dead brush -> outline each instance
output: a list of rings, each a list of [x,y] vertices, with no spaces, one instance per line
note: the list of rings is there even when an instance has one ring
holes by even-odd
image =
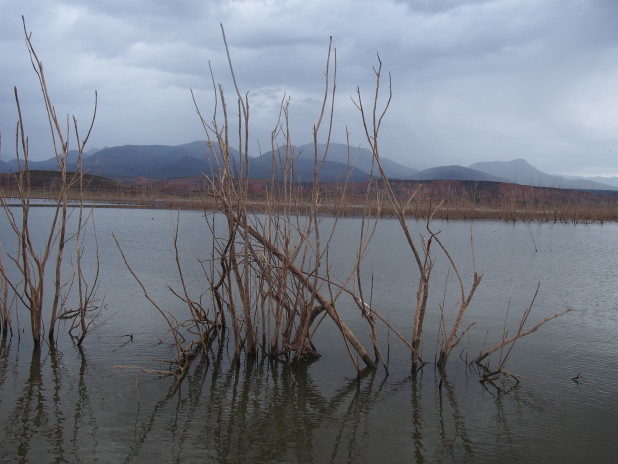
[[[300,155],[292,143],[288,113],[290,99],[282,98],[277,124],[271,135],[271,179],[264,195],[256,202],[250,193],[249,132],[250,108],[248,95],[240,93],[223,27],[222,34],[235,93],[234,105],[229,104],[221,86],[216,83],[211,69],[213,115],[206,119],[193,93],[194,106],[207,138],[205,150],[216,167],[215,174],[205,178],[207,197],[203,204],[216,207],[216,211],[205,210],[205,219],[211,238],[212,255],[200,261],[209,293],[193,297],[186,281],[178,246],[178,221],[174,238],[177,272],[181,288],[170,289],[187,309],[187,317],[176,317],[153,301],[124,256],[125,262],[147,298],[166,321],[174,348],[173,368],[165,372],[181,379],[195,353],[216,340],[233,348],[233,358],[262,356],[289,362],[318,357],[320,353],[314,343],[315,330],[327,321],[335,325],[359,375],[363,367],[375,368],[382,362],[388,373],[388,357],[382,356],[377,327],[382,324],[410,348],[413,373],[423,367],[424,324],[430,305],[430,290],[435,281],[433,271],[437,259],[444,259],[455,278],[458,290],[452,320],[447,321],[443,312],[435,362],[443,377],[449,357],[473,325],[465,317],[483,276],[477,272],[471,236],[472,278],[469,284],[432,221],[438,216],[453,219],[485,217],[499,211],[508,219],[521,208],[514,205],[514,197],[507,197],[508,208],[483,209],[478,207],[478,190],[470,203],[450,194],[438,201],[421,185],[411,187],[389,181],[382,166],[379,143],[379,132],[392,98],[390,76],[387,94],[382,104],[382,62],[374,70],[376,84],[370,107],[365,106],[359,88],[354,101],[361,117],[366,139],[372,153],[372,172],[362,194],[354,193],[353,201],[348,179],[334,190],[320,182],[320,173],[327,159],[332,132],[335,102],[337,55],[330,41],[326,62],[324,91],[321,108],[313,128],[312,181],[299,183],[295,170]],[[380,302],[375,302],[361,273],[379,218],[387,215],[397,219],[411,257],[411,265],[420,277],[414,282],[416,297],[410,313],[410,337],[391,324],[388,317],[380,314]],[[359,242],[346,274],[334,276],[331,253],[339,219],[350,212],[350,200],[361,219]],[[342,299],[351,299],[358,311],[355,315],[367,322],[373,354],[369,353],[337,309]],[[529,330],[523,329],[528,310],[515,337],[504,338],[502,345],[477,358],[479,363],[493,352],[536,330],[550,318]],[[418,231],[407,219],[416,213],[426,219]],[[510,375],[504,368],[508,354],[493,374]],[[327,225],[324,221],[326,211],[330,217]],[[322,149],[319,140],[326,140]]]
[[[43,65],[36,52],[30,34],[22,17],[24,36],[31,63],[40,85],[52,139],[60,180],[53,193],[53,211],[52,218],[47,227],[42,245],[35,242],[30,221],[32,190],[32,173],[29,162],[29,148],[28,137],[25,131],[23,117],[17,87],[13,88],[17,112],[16,139],[16,157],[19,171],[16,176],[17,206],[9,204],[4,195],[0,195],[0,202],[10,229],[13,233],[17,243],[15,252],[6,254],[15,272],[8,271],[4,264],[0,267],[3,289],[9,289],[21,309],[29,314],[31,333],[35,347],[41,346],[43,335],[43,311],[46,304],[45,297],[49,292],[45,284],[47,272],[51,266],[54,272],[53,285],[53,300],[50,311],[47,334],[50,344],[55,344],[56,330],[60,316],[66,307],[73,280],[78,279],[79,295],[78,310],[73,313],[78,320],[81,333],[77,338],[79,345],[93,325],[86,322],[86,314],[94,297],[94,290],[97,286],[98,272],[89,291],[84,288],[86,282],[81,269],[82,247],[82,232],[89,220],[83,216],[83,196],[80,196],[79,211],[75,230],[68,230],[69,218],[73,210],[69,205],[69,191],[76,186],[82,193],[84,189],[84,174],[81,168],[82,155],[94,124],[97,104],[96,92],[92,119],[84,138],[80,138],[76,117],[67,118],[65,131],[53,104],[44,74]],[[62,264],[65,259],[65,247],[71,240],[75,240],[77,253],[77,274],[67,276],[62,274]],[[68,169],[69,141],[73,136],[77,142],[79,170],[71,173]],[[74,133],[70,133],[72,121]]]
[[[572,311],[570,307],[544,319],[528,329],[524,328],[536,300],[540,286],[540,282],[536,288],[535,292],[530,303],[524,310],[517,328],[517,332],[513,335],[510,335],[506,327],[509,311],[507,310],[505,316],[505,324],[502,337],[500,341],[492,347],[480,353],[472,362],[476,364],[482,372],[482,382],[491,382],[498,379],[501,376],[507,376],[517,380],[521,378],[531,380],[520,375],[507,371],[504,367],[512,352],[516,343],[522,338],[535,332],[545,324],[550,321],[556,318]],[[496,352],[500,352],[500,356],[498,362],[492,367],[489,362],[490,356]]]

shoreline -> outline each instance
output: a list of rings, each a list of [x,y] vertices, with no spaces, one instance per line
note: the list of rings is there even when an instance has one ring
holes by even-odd
[[[481,221],[490,220],[504,222],[584,224],[602,224],[608,222],[618,222],[618,208],[611,205],[599,205],[598,209],[590,205],[571,205],[567,204],[547,205],[537,205],[536,209],[524,204],[519,207],[506,207],[498,205],[453,205],[445,204],[437,208],[429,202],[419,202],[410,203],[404,215],[411,219],[425,219],[429,218],[442,220]],[[83,208],[153,209],[164,210],[202,211],[215,212],[221,210],[216,202],[208,199],[186,198],[170,196],[150,199],[141,198],[132,200],[126,199],[113,200],[109,198],[101,199],[83,198]],[[349,202],[336,204],[332,203],[318,206],[317,213],[323,216],[342,217],[368,217],[374,219],[387,219],[397,217],[390,207],[377,204],[365,204],[361,202]],[[272,200],[261,200],[255,199],[247,202],[245,206],[247,211],[257,214],[273,211],[279,213],[308,214],[311,206],[309,202],[277,203]],[[57,200],[46,196],[32,196],[28,207],[39,208],[54,208],[57,204]],[[5,198],[7,208],[21,208],[22,202],[13,195]],[[70,198],[68,208],[78,207],[80,199]]]

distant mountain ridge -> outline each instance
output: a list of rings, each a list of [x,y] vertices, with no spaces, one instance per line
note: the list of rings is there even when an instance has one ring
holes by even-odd
[[[505,178],[499,177],[477,169],[468,168],[457,165],[453,165],[449,166],[445,166],[425,169],[412,176],[411,179],[416,180],[449,180],[474,181],[510,182]]]
[[[208,176],[215,174],[222,161],[221,151],[215,143],[212,150],[205,141],[198,141],[175,146],[153,145],[130,145],[110,147],[95,151],[83,158],[83,167],[90,173],[115,179],[129,179],[139,177],[158,179],[178,177],[188,177],[204,174]],[[320,182],[340,182],[347,178],[351,181],[367,181],[373,157],[371,151],[363,148],[349,147],[343,144],[331,143],[328,148],[326,160],[319,173]],[[294,170],[295,180],[299,182],[309,182],[313,181],[314,150],[313,143],[299,146],[289,146],[290,156],[295,157]],[[251,178],[270,178],[273,174],[272,151],[257,157],[248,157],[248,165]],[[415,174],[417,170],[384,158],[383,165],[387,175],[399,178],[399,173],[408,176]],[[43,161],[29,163],[32,170],[49,170],[58,169],[55,158]],[[240,163],[238,150],[229,147],[230,164],[235,170],[246,169]],[[13,160],[9,162],[0,162],[0,172],[15,172],[18,168],[17,162]],[[76,169],[77,152],[69,152],[69,169]],[[317,147],[320,160],[324,153],[326,145],[320,143]],[[285,157],[284,148],[280,148],[275,151],[277,159]],[[280,167],[274,171],[276,178],[284,175]],[[348,167],[348,155],[350,160]]]
[[[614,185],[602,183],[594,179],[581,178],[575,179],[569,179],[559,176],[547,174],[535,168],[523,159],[516,159],[511,161],[480,162],[470,165],[470,168],[479,170],[505,179],[509,182],[524,185],[561,188],[566,189],[593,190],[616,190],[618,185]]]
[[[596,176],[592,177],[574,176],[562,176],[566,179],[571,180],[577,180],[590,181],[599,183],[611,186],[618,188],[618,177],[606,177]]]
[[[127,180],[138,178],[148,178],[156,180],[213,175],[222,159],[219,147],[215,143],[212,150],[204,140],[174,146],[160,145],[128,145],[89,150],[84,156],[83,165],[89,173],[114,179]],[[618,179],[592,178],[567,178],[543,173],[522,159],[507,161],[479,162],[466,167],[457,165],[434,167],[420,171],[382,156],[381,163],[387,176],[392,179],[431,181],[436,180],[484,181],[514,183],[522,185],[590,190],[618,190]],[[380,177],[370,150],[332,142],[328,147],[327,157],[319,173],[320,182],[364,181],[373,173],[373,177]],[[296,182],[311,182],[313,178],[313,168],[316,151],[320,161],[326,149],[326,144],[318,144],[316,149],[312,143],[296,146],[280,147],[271,152],[247,159],[250,177],[254,179],[268,179],[274,174],[277,179],[285,174],[280,166],[273,171],[272,159],[284,159],[286,148],[295,161],[293,173]],[[53,157],[47,160],[29,163],[32,170],[57,170],[57,160]],[[0,173],[17,172],[18,165],[15,159],[7,161],[0,159]],[[237,170],[246,168],[240,165],[238,150],[229,148],[230,164]],[[69,155],[69,170],[76,169],[77,152],[71,151]]]
[[[326,155],[326,164],[321,170],[337,169],[341,174],[345,174],[349,163],[351,176],[350,180],[357,181],[367,180],[369,174],[373,171],[374,177],[379,175],[377,166],[374,166],[372,152],[365,148],[349,146],[345,144],[330,143]],[[317,151],[318,160],[323,159],[327,144],[318,144],[315,151],[313,143],[297,146],[286,147],[291,151],[290,155],[296,159],[295,166],[295,172],[303,173],[303,177],[312,180],[314,160]],[[381,158],[382,166],[388,177],[407,179],[416,174],[418,170],[395,162],[387,158]],[[261,166],[270,172],[273,152],[269,151],[258,158]],[[279,159],[285,157],[285,147],[280,147],[275,150],[275,157]]]

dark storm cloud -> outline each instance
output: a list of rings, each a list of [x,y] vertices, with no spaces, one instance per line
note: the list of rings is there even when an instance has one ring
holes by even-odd
[[[352,131],[351,143],[362,143],[358,114],[348,98],[359,84],[368,97],[372,89],[372,68],[379,52],[386,70],[392,72],[394,99],[385,124],[382,145],[386,155],[416,167],[524,157],[542,170],[569,173],[618,173],[613,153],[603,147],[618,146],[618,33],[615,26],[618,1],[518,0],[301,1],[138,1],[100,0],[93,2],[66,0],[19,2],[0,0],[0,70],[4,87],[0,89],[0,128],[4,139],[2,151],[8,156],[7,135],[14,131],[15,114],[11,86],[17,85],[25,103],[33,150],[42,157],[50,153],[38,90],[23,42],[20,14],[24,14],[38,52],[44,60],[53,98],[61,111],[78,114],[84,121],[88,119],[94,88],[100,92],[99,114],[92,141],[94,146],[157,143],[175,144],[203,138],[193,110],[188,88],[194,88],[206,109],[212,102],[209,62],[227,93],[232,91],[219,23],[224,24],[241,90],[250,92],[254,136],[266,147],[284,94],[291,99],[290,120],[295,143],[308,142],[322,95],[328,37],[332,35],[337,52],[338,96],[334,138],[345,141],[345,127]]]

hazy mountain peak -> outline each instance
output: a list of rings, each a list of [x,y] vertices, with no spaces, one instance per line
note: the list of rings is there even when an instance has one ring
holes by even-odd
[[[356,146],[352,146],[342,143],[337,143],[333,142],[328,145],[328,151],[326,155],[326,161],[338,163],[345,165],[349,164],[351,168],[354,168],[369,174],[373,168],[374,176],[378,175],[372,152],[368,149]],[[398,163],[384,156],[381,160],[383,168],[389,178],[398,179],[411,179],[419,170]],[[314,143],[310,143],[295,147],[295,153],[300,159],[309,160],[313,160],[315,153]],[[319,143],[317,145],[318,156],[323,156],[327,144]],[[269,159],[272,153],[264,153],[263,158]]]
[[[506,179],[486,172],[478,169],[469,168],[457,165],[451,165],[447,166],[444,166],[429,168],[419,172],[413,176],[413,179],[418,180],[447,180],[470,181],[481,181],[506,182]]]
[[[569,180],[559,176],[550,175],[538,170],[531,165],[524,159],[519,158],[509,161],[504,161],[482,162],[471,164],[470,168],[479,170],[495,176],[501,177],[513,183],[525,185],[548,187],[599,190],[612,190],[616,187],[595,182],[589,179]]]
[[[535,169],[532,165],[522,158],[517,158],[510,161],[505,161],[504,163],[508,165],[518,166],[518,167]]]

